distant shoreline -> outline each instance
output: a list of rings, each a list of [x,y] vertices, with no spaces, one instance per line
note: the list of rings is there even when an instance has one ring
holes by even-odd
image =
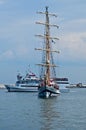
[[[77,84],[71,84],[68,86],[66,87],[69,88],[86,88],[86,84],[79,83]]]

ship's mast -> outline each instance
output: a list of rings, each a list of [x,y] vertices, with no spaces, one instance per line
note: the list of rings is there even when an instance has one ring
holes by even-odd
[[[54,38],[50,36],[50,26],[53,26],[58,28],[58,26],[56,25],[51,25],[49,22],[49,15],[57,17],[55,14],[52,14],[48,13],[48,7],[46,7],[46,11],[43,13],[44,12],[39,12],[37,13],[44,14],[46,15],[46,19],[45,23],[39,22],[35,22],[38,24],[46,25],[45,26],[45,32],[44,36],[40,35],[35,35],[45,39],[45,48],[43,49],[37,49],[35,50],[40,50],[45,51],[45,58],[46,56],[45,64],[39,64],[37,65],[45,66],[46,67],[45,71],[45,75],[44,75],[46,82],[47,85],[51,84],[50,83],[50,67],[57,67],[55,65],[50,63],[51,60],[50,57],[51,56],[50,53],[55,52],[59,53],[59,51],[57,51],[51,50],[50,41],[51,40],[53,39],[58,40],[58,38],[55,38],[54,36]]]
[[[50,34],[49,31],[50,33],[49,28],[49,20],[48,11],[48,7],[46,7],[46,13],[45,11],[46,17],[46,35],[45,33],[46,41],[46,66],[47,64],[46,69],[46,82],[48,83],[45,83],[49,85],[50,79],[50,64],[49,66],[50,62],[50,41],[49,36],[50,38]]]

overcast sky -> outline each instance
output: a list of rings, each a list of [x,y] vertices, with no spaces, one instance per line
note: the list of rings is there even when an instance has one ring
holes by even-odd
[[[35,52],[34,48],[40,47],[42,40],[35,37],[35,34],[43,34],[44,28],[39,25],[36,25],[35,22],[40,20],[41,21],[45,20],[43,15],[40,15],[35,12],[39,11],[45,11],[45,6],[49,6],[49,12],[57,14],[59,16],[56,18],[51,18],[49,22],[59,25],[59,29],[51,29],[51,34],[60,38],[58,39],[61,39],[54,44],[54,48],[60,50],[60,54],[56,57],[55,58],[56,62],[59,66],[57,69],[57,76],[60,77],[68,77],[71,84],[72,83],[77,83],[79,82],[86,83],[86,0],[30,0],[0,0],[0,83],[15,83],[16,81],[16,76],[18,72],[25,74],[28,69],[29,64],[33,72],[36,72],[37,76],[38,74],[38,68],[35,64],[39,63],[40,61],[39,60],[41,56],[38,51]]]

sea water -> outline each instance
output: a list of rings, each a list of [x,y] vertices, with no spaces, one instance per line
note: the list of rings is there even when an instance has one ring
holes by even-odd
[[[79,89],[71,89],[69,93],[62,93],[56,97],[55,97],[48,99],[42,99],[38,98],[38,93],[34,93],[14,92],[7,92],[7,90],[5,89],[1,89],[0,92],[0,130],[86,130],[86,89],[82,88],[77,88]]]

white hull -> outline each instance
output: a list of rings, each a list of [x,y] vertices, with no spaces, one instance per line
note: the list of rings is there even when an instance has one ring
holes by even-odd
[[[59,93],[60,95],[60,91],[52,86],[43,86],[39,88],[38,92],[38,96],[42,98],[47,98],[51,96],[57,96]]]
[[[70,86],[69,81],[68,83],[68,78],[57,78],[56,82],[59,86],[59,89],[61,93],[67,93],[71,90],[70,89],[66,87]]]
[[[17,85],[5,85],[6,89],[10,92],[38,92],[38,86],[40,85],[36,84],[21,84]],[[65,84],[61,84],[60,82],[59,86],[59,90],[52,87],[47,87],[46,91],[47,90],[44,94],[44,95],[49,95],[51,90],[52,90],[54,94],[57,93],[59,93],[59,91],[62,93],[67,93],[71,90],[70,89],[65,87],[69,85]],[[41,91],[39,88],[39,92],[42,91],[46,90],[45,89],[45,87],[43,88],[42,86]],[[42,95],[43,95],[43,94],[39,94]]]
[[[10,92],[38,92],[38,87],[36,86],[27,86],[29,87],[25,86],[27,87],[17,86],[9,85],[5,85],[5,86],[9,93]]]

